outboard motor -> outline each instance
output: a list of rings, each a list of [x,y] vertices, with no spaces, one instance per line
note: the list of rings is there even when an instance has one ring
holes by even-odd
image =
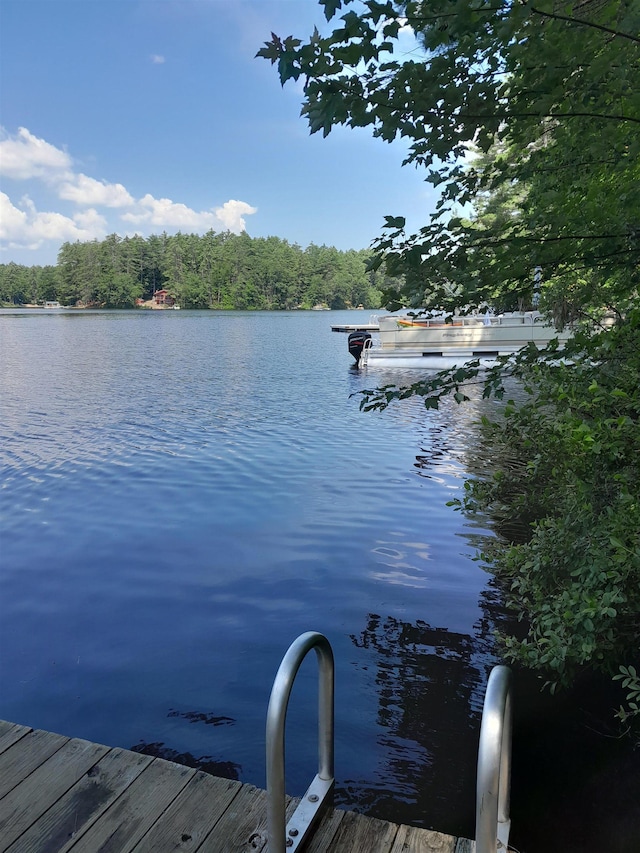
[[[371,334],[364,331],[356,331],[349,334],[348,339],[348,347],[349,351],[354,358],[357,364],[359,363],[366,341],[371,339]]]

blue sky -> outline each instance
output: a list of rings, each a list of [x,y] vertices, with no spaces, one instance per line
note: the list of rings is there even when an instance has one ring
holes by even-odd
[[[300,84],[280,85],[275,67],[254,55],[271,34],[307,37],[316,25],[326,27],[322,9],[314,0],[0,0],[0,215],[1,263],[54,264],[62,242],[103,238],[109,235],[246,230],[252,237],[276,236],[305,247],[311,243],[358,249],[367,247],[380,230],[385,215],[406,215],[410,228],[422,226],[435,205],[436,193],[412,167],[401,167],[405,145],[374,140],[368,130],[336,129],[327,139],[311,134],[299,114],[302,98]],[[415,47],[407,34],[406,50]]]

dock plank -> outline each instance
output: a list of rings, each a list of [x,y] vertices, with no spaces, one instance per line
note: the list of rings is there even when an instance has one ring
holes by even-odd
[[[121,749],[113,748],[86,772],[87,773],[22,835],[8,849],[7,853],[66,853],[152,761],[151,757]]]
[[[196,771],[192,769],[156,758],[151,761],[104,814],[101,820],[93,824],[70,849],[74,853],[130,853],[184,787]]]
[[[0,737],[6,732],[16,726],[18,724],[12,723],[9,721],[0,720]]]
[[[6,791],[0,798],[0,853],[268,853],[266,825],[267,792],[237,781],[218,778],[187,767],[120,748],[112,748],[0,721],[0,787]],[[308,842],[305,853],[474,853],[474,842],[415,827],[402,826],[342,810],[328,810]],[[285,805],[288,820],[299,801],[288,797]]]
[[[178,849],[183,853],[190,853],[197,850],[241,790],[242,784],[237,781],[214,777],[198,771],[191,779],[151,829],[133,849],[133,853],[170,853]]]
[[[241,790],[231,803],[229,807],[205,840],[198,853],[254,853],[263,849],[266,843],[266,792],[249,785],[243,785]]]
[[[438,832],[409,826],[400,825],[390,853],[455,853],[455,839],[451,837]]]
[[[344,810],[329,810],[322,818],[316,830],[309,841],[304,853],[324,853],[331,849],[331,845],[338,831],[340,825],[346,813]]]
[[[346,812],[331,845],[327,849],[327,853],[338,853],[338,851],[349,851],[349,853],[390,853],[398,830],[397,825],[351,812]]]
[[[107,747],[76,739],[65,739],[65,743],[35,769],[18,785],[12,788],[0,801],[0,853],[2,853],[18,838],[62,796],[108,751]],[[57,743],[58,736],[54,736],[53,743]],[[20,747],[21,742],[11,749]]]
[[[0,756],[0,798],[5,796],[10,790],[18,785],[46,760],[68,742],[69,738],[38,730],[27,732],[23,737],[18,739],[5,751]]]
[[[0,721],[3,724],[0,727],[0,755],[32,731],[31,727],[23,726],[17,724],[5,723],[4,721]]]

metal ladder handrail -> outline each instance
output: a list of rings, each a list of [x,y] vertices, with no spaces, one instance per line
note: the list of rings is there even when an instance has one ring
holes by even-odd
[[[368,355],[371,348],[372,348],[373,342],[371,337],[368,338],[363,341],[363,346],[358,365],[360,367],[366,367],[368,363]]]
[[[476,804],[476,853],[494,853],[507,850],[510,827],[511,737],[512,725],[511,670],[505,666],[495,666],[491,672],[488,680],[483,709],[478,756]]]
[[[329,803],[335,782],[334,775],[334,659],[330,643],[324,635],[316,632],[306,632],[298,637],[287,650],[276,675],[272,689],[267,713],[266,736],[267,828],[269,853],[295,852],[306,840],[322,812]],[[285,828],[285,792],[284,733],[287,708],[294,679],[305,656],[313,647],[316,652],[319,670],[318,721],[318,772]]]

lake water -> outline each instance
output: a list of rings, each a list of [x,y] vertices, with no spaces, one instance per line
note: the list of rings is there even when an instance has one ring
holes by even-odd
[[[0,317],[2,369],[2,687],[1,718],[118,746],[151,745],[165,754],[190,755],[244,781],[264,786],[264,725],[271,685],[282,656],[295,637],[310,629],[327,634],[336,656],[336,773],[340,801],[377,815],[453,831],[472,831],[476,740],[486,677],[494,658],[487,636],[490,577],[471,559],[479,531],[445,504],[462,488],[466,455],[473,452],[472,414],[452,405],[428,414],[417,400],[380,414],[361,414],[354,392],[398,376],[357,372],[348,353],[346,335],[331,332],[330,323],[368,320],[362,312],[220,313],[204,312],[6,312]],[[287,725],[287,789],[299,795],[315,773],[316,662],[313,654],[303,667],[292,696]]]
[[[359,412],[357,391],[386,382],[417,379],[419,373],[359,373],[348,354],[346,334],[331,333],[330,324],[368,320],[362,312],[77,312],[3,311],[0,317],[2,433],[0,717],[57,732],[197,763],[214,772],[264,787],[264,728],[270,689],[283,654],[298,634],[312,629],[327,634],[336,656],[336,770],[338,803],[380,817],[473,836],[476,742],[487,674],[497,659],[491,634],[503,611],[488,574],[472,558],[485,531],[445,504],[460,494],[466,472],[476,459],[475,407],[448,403],[428,413],[417,399],[379,413]],[[300,796],[316,771],[316,660],[311,654],[295,683],[287,720],[287,791]]]

